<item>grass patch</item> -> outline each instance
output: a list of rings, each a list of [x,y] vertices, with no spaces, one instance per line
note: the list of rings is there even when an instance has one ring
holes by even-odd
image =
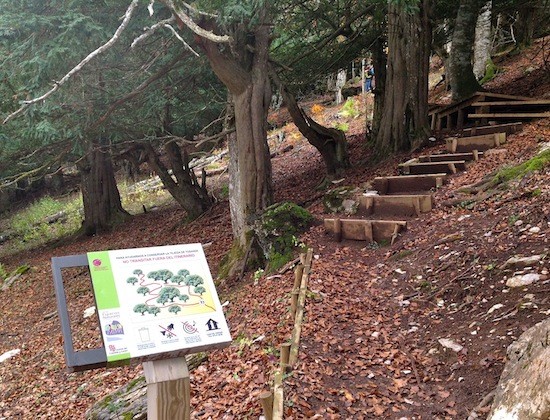
[[[532,158],[518,165],[506,167],[497,172],[494,178],[494,182],[497,184],[505,183],[515,179],[521,178],[530,173],[535,171],[539,171],[546,167],[550,162],[550,149],[546,149]]]
[[[145,186],[137,187],[136,184],[131,184],[123,181],[118,184],[119,191],[121,196],[121,202],[124,209],[129,213],[133,215],[143,213],[143,207],[149,209],[153,207],[160,207],[174,202],[173,198],[167,190],[163,188],[161,183],[159,183],[158,187]]]
[[[11,215],[6,221],[5,225],[10,234],[9,249],[9,253],[14,253],[44,244],[75,232],[80,228],[82,221],[82,217],[80,213],[81,203],[81,199],[80,195],[74,195],[68,198],[57,199],[47,196],[33,203],[26,208]],[[56,214],[58,216],[58,220],[52,221],[47,220]],[[2,254],[7,254],[7,249]]]

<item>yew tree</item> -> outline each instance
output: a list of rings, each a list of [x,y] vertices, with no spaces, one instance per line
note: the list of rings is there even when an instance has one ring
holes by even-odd
[[[387,17],[388,56],[382,115],[378,132],[374,141],[375,154],[381,157],[399,151],[412,149],[427,139],[429,131],[428,118],[428,82],[429,60],[431,50],[432,28],[431,16],[432,8],[432,0],[420,0],[416,2],[403,2],[393,1],[389,2]]]

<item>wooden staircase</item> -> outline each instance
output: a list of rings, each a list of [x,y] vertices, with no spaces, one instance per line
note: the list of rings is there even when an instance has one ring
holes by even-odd
[[[339,241],[344,239],[393,244],[400,234],[407,226],[407,218],[420,216],[431,211],[433,206],[433,191],[442,186],[448,176],[467,169],[468,165],[483,158],[485,150],[499,146],[506,142],[507,133],[513,133],[521,128],[521,123],[511,123],[498,126],[478,127],[466,129],[445,140],[447,152],[420,156],[398,165],[399,176],[376,177],[372,181],[372,186],[375,191],[365,194],[359,198],[357,218],[349,218],[331,217],[324,220],[325,229]]]

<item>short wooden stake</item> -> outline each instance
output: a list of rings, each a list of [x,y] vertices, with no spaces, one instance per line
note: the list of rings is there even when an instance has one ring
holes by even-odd
[[[291,346],[289,360],[289,364],[291,368],[294,366],[297,361],[302,323],[304,314],[307,286],[310,273],[313,256],[313,250],[309,249],[306,257],[300,290],[294,327],[291,340]]]
[[[273,393],[270,391],[263,391],[259,396],[263,410],[265,419],[268,420],[272,420],[273,416]]]
[[[275,375],[274,382],[273,395],[273,401],[272,420],[283,420],[284,402],[283,376],[283,372],[279,371]]]
[[[291,293],[291,318],[294,319],[296,315],[297,306],[299,294],[299,291],[295,290],[294,289]]]
[[[473,150],[472,152],[474,161],[478,161],[479,159],[479,151],[477,150]]]
[[[290,370],[289,361],[290,352],[291,344],[289,343],[285,343],[281,345],[280,356],[280,369],[282,372],[286,372]]]
[[[188,367],[185,357],[146,362],[142,363],[147,385],[147,418],[150,420],[190,420],[190,383]]]

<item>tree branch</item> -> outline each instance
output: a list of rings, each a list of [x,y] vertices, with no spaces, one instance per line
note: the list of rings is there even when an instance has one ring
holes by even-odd
[[[151,35],[157,30],[167,24],[170,24],[175,22],[176,20],[174,16],[170,17],[170,18],[163,20],[160,21],[148,28],[146,28],[145,32],[136,38],[134,40],[130,46],[131,49],[135,48],[135,46],[147,38]]]
[[[22,106],[17,110],[4,119],[3,124],[5,124],[10,120],[23,112],[31,105],[45,100],[55,92],[73,76],[77,73],[90,61],[114,45],[118,40],[121,34],[127,26],[135,9],[138,6],[139,0],[132,0],[132,2],[127,9],[122,22],[113,35],[107,42],[92,52],[77,65],[66,74],[61,80],[57,81],[51,89],[43,95],[37,98],[31,100],[23,101]]]
[[[179,41],[183,43],[185,47],[191,51],[196,57],[199,57],[200,55],[183,39],[176,31],[172,26],[168,24],[164,24],[164,26],[170,30]]]
[[[204,29],[194,22],[180,7],[176,6],[173,0],[161,0],[189,29],[199,36],[209,40],[216,43],[231,43],[233,40],[231,36],[225,35],[217,35],[210,31]]]

